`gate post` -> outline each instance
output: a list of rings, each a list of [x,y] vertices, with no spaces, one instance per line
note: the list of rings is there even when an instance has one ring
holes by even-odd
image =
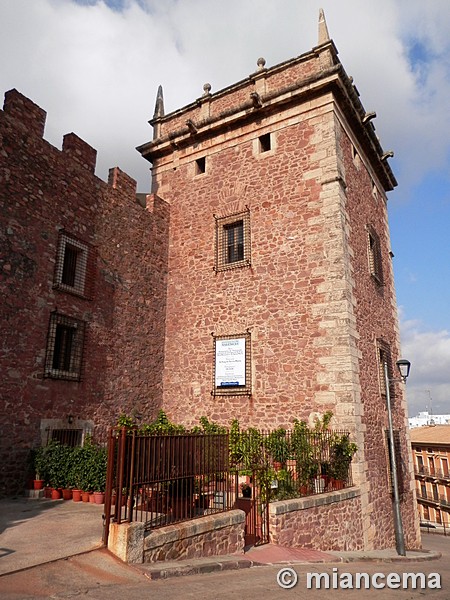
[[[103,519],[103,534],[102,539],[103,543],[107,548],[111,516],[112,496],[114,476],[115,439],[113,428],[110,428],[108,436],[107,453],[107,473],[106,478],[105,499]]]

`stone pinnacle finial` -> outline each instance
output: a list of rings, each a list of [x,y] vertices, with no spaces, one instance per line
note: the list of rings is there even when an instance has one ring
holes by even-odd
[[[159,85],[157,94],[153,119],[159,118],[164,116],[164,108],[163,89],[161,85]]]
[[[320,45],[328,41],[330,41],[330,38],[325,17],[324,10],[321,8],[319,12],[318,38],[318,45]]]
[[[266,62],[266,61],[263,57],[259,57],[261,58],[258,58],[257,63],[258,71],[262,71],[264,69]]]
[[[203,87],[204,92],[203,95],[203,96],[207,96],[210,95],[211,88],[211,84],[209,83],[205,83]]]

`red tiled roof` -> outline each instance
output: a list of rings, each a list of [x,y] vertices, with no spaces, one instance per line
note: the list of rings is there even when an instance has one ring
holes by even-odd
[[[410,430],[410,434],[411,442],[415,444],[421,443],[436,444],[450,444],[450,425],[438,425],[436,426],[427,426],[417,427]]]

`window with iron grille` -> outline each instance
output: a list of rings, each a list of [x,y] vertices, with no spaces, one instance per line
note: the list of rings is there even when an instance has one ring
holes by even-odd
[[[380,239],[375,230],[368,224],[367,229],[368,257],[370,274],[380,286],[383,282],[382,259]]]
[[[73,237],[62,231],[60,234],[55,269],[54,288],[86,297],[88,294],[87,284],[88,262],[89,249],[87,245]]]
[[[213,336],[214,342],[214,354],[213,387],[212,395],[251,395],[251,334],[248,332],[241,334],[225,336]]]
[[[73,447],[78,447],[82,446],[83,433],[83,429],[53,429],[48,432],[48,437],[47,444],[51,441],[58,441],[60,444]]]
[[[378,365],[379,377],[379,382],[380,392],[382,396],[386,396],[386,385],[385,370],[384,365],[387,363],[388,379],[392,379],[393,375],[391,354],[389,345],[381,340],[377,340]],[[391,399],[394,397],[395,393],[391,386],[390,393]]]
[[[399,496],[405,493],[405,478],[404,474],[405,470],[405,466],[402,458],[401,447],[400,433],[398,430],[394,430],[394,448],[396,467]],[[393,493],[392,467],[392,463],[389,442],[389,432],[387,429],[385,433],[386,437],[386,447],[388,458],[388,474],[392,492]]]
[[[82,358],[85,333],[85,322],[60,314],[55,311],[50,315],[50,319],[48,335],[45,368],[45,376],[51,378],[79,381],[81,378]]]
[[[248,210],[225,217],[215,217],[216,223],[216,253],[215,270],[219,271],[239,267],[251,265],[250,250],[250,214]]]

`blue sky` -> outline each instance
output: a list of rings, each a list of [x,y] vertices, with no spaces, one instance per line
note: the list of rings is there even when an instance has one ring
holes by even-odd
[[[329,32],[336,45],[346,72],[353,77],[366,110],[378,112],[374,124],[383,148],[396,152],[390,162],[400,186],[388,194],[392,245],[400,319],[403,353],[413,364],[407,388],[411,415],[425,409],[432,399],[434,413],[450,412],[450,244],[447,229],[450,223],[450,12],[447,0],[378,0],[374,2],[353,0],[167,0],[1,0],[0,5],[0,52],[4,58],[0,75],[1,93],[15,87],[47,111],[46,139],[60,148],[63,134],[74,131],[98,150],[97,175],[106,180],[109,168],[117,165],[138,180],[139,191],[149,191],[149,166],[134,149],[153,135],[147,121],[151,118],[158,84],[164,87],[166,111],[175,110],[202,95],[204,82],[209,82],[214,92],[255,72],[257,57],[264,56],[268,67],[310,50],[316,44],[319,7],[325,10]]]
[[[391,237],[394,245],[394,254],[399,257],[394,260],[398,303],[405,307],[410,315],[420,319],[430,327],[436,329],[443,327],[450,329],[450,298],[449,294],[450,272],[450,245],[449,236],[450,214],[450,178],[443,172],[431,173],[426,174],[423,180],[412,189],[408,199],[390,206]]]

